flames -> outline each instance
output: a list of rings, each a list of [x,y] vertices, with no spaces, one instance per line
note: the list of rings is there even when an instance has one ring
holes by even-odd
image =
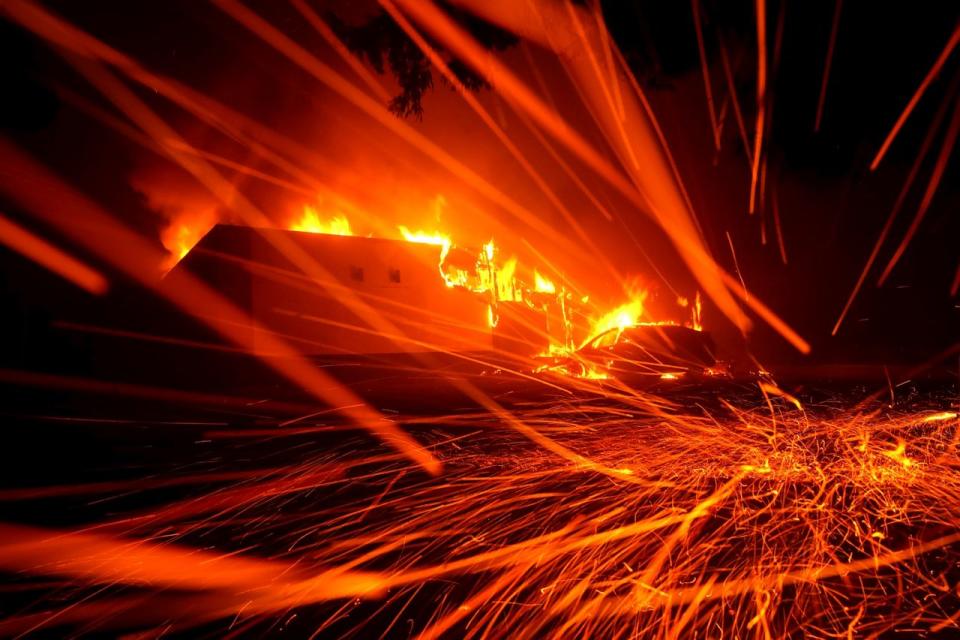
[[[322,220],[318,211],[315,207],[306,204],[303,209],[303,215],[297,220],[290,225],[290,230],[297,231],[331,235],[346,236],[354,236],[349,221],[344,214],[337,214],[327,221]]]
[[[600,316],[591,323],[590,339],[613,329],[621,330],[639,323],[644,311],[644,302],[648,294],[647,290],[639,290],[631,293],[629,301]]]
[[[167,258],[161,266],[161,271],[167,272],[186,256],[190,251],[216,223],[217,218],[214,210],[202,210],[198,213],[186,214],[176,216],[160,234],[161,243],[168,252]]]
[[[438,272],[447,287],[464,289],[488,299],[488,325],[495,329],[499,322],[498,304],[506,302],[521,303],[545,313],[554,308],[563,319],[551,329],[548,351],[541,355],[553,357],[569,355],[598,336],[616,329],[613,339],[624,329],[639,324],[650,325],[679,325],[676,321],[650,319],[646,305],[650,290],[634,283],[628,287],[626,301],[609,310],[598,309],[589,295],[574,294],[565,285],[559,285],[536,269],[523,271],[516,255],[501,260],[501,249],[492,239],[475,250],[462,248],[455,244],[451,235],[442,231],[417,229],[399,224],[396,228],[396,238],[412,243],[432,245],[440,248]],[[318,206],[306,204],[286,226],[289,230],[310,233],[353,237],[357,234],[342,206],[331,207],[332,211],[325,215]],[[217,221],[213,214],[190,217],[182,216],[164,231],[162,239],[170,254],[167,270],[184,257]],[[684,324],[692,329],[701,330],[701,301],[699,291],[692,303],[686,298],[677,298],[678,306],[689,311],[690,320]],[[437,208],[445,203],[441,195],[436,200]],[[595,371],[590,377],[606,377]],[[574,322],[575,317],[587,320]]]
[[[397,227],[404,240],[414,243],[435,245],[443,247],[442,255],[444,258],[453,244],[449,236],[438,232],[412,231],[405,226],[401,225]]]
[[[535,287],[535,291],[545,293],[556,293],[556,287],[554,283],[540,274],[537,270],[534,270]]]
[[[496,252],[496,246],[492,238],[488,243],[483,246],[483,255],[485,256],[488,263],[492,263],[494,259]]]
[[[702,303],[700,293],[697,292],[692,307],[690,304],[688,299],[682,296],[678,297],[677,302],[678,305],[683,308],[690,308],[691,319],[689,326],[695,330],[702,331],[701,317],[702,311]]]

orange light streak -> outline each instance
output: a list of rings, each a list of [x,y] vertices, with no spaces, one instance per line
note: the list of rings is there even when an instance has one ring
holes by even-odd
[[[255,599],[278,602],[295,602],[300,593],[318,600],[357,595],[365,596],[376,595],[384,583],[383,577],[369,572],[328,571],[297,582],[290,574],[290,567],[284,564],[206,553],[199,550],[178,548],[173,545],[118,539],[92,533],[62,532],[8,524],[0,524],[0,566],[9,571],[38,570],[48,574],[71,576],[105,582],[175,589],[189,587],[205,590],[234,590],[238,604],[240,593],[246,591]]]
[[[739,279],[741,289],[743,293],[743,297],[747,298],[747,291],[743,277],[739,267],[734,247],[730,233],[728,230],[725,234],[728,241],[728,245],[730,249],[731,255],[734,265],[735,271]]]
[[[592,12],[595,26],[599,33],[602,43],[601,47],[603,51],[608,78],[605,82],[609,84],[612,88],[617,115],[622,119],[626,119],[624,104],[620,84],[617,79],[617,72],[613,52],[615,46],[603,18],[601,7],[600,3],[595,3],[592,8]]]
[[[0,215],[0,243],[5,245],[92,294],[101,295],[107,291],[108,285],[106,278],[97,271],[39,237]]]
[[[779,190],[775,189],[772,200],[772,209],[778,246],[782,262],[786,266],[788,263],[784,239],[781,226],[781,220],[779,204]]]
[[[390,99],[390,95],[380,82],[347,47],[337,36],[325,21],[303,0],[292,0],[293,6],[335,51],[340,58],[346,62],[357,76],[363,81],[378,100],[385,103]]]
[[[642,194],[561,118],[545,105],[504,65],[488,55],[484,49],[446,16],[432,3],[415,3],[403,0],[398,4],[480,73],[491,80],[501,93],[520,109],[524,110],[549,133],[566,146],[611,185],[645,210],[650,210],[671,237],[691,271],[696,275],[704,290],[738,326],[747,327],[749,323],[717,280],[716,265],[707,254],[663,150],[640,106],[625,105],[629,119],[638,128],[625,142],[630,148],[623,153],[628,156],[634,152],[634,145],[643,150],[642,161],[645,171],[632,173],[630,177],[643,187]],[[469,8],[498,22],[504,17],[497,12],[509,10],[501,3],[484,3],[482,7],[471,3]],[[578,77],[583,81],[596,76],[590,68],[584,68]],[[557,25],[565,23],[568,18],[555,15]],[[612,139],[622,140],[621,136],[613,134]],[[518,28],[515,23],[506,28]],[[611,122],[614,132],[618,126]],[[650,200],[654,195],[653,207]]]
[[[944,100],[939,107],[933,118],[909,172],[866,262],[831,332],[833,336],[837,334],[854,301],[867,277],[904,204],[916,177],[926,156],[947,113],[948,102]],[[954,77],[951,90],[955,88],[960,80],[960,75]]]
[[[745,304],[749,307],[799,351],[804,354],[810,353],[811,349],[809,343],[805,340],[763,303],[754,296],[750,294],[741,281],[739,288],[737,281],[723,271],[722,276],[728,287],[739,295]]]
[[[756,0],[755,4],[756,12],[757,38],[757,59],[758,69],[757,73],[756,118],[752,159],[751,185],[750,190],[749,213],[753,214],[756,209],[756,201],[759,171],[761,159],[763,135],[765,126],[767,67],[766,34],[766,0]]]
[[[139,236],[124,227],[96,205],[64,184],[28,156],[4,140],[0,140],[0,158],[4,166],[16,169],[0,174],[2,189],[31,212],[60,227],[77,242],[86,246],[148,287],[167,297],[181,308],[203,320],[231,342],[246,348],[248,340],[245,328],[254,324],[240,310],[186,272],[176,271],[169,275],[163,288],[153,274],[155,267],[161,260],[159,253]],[[432,473],[440,472],[441,463],[408,435],[363,402],[352,392],[306,360],[282,339],[262,329],[267,351],[281,355],[267,363],[319,399],[335,407],[341,407],[344,414],[403,452]],[[61,216],[62,210],[71,210],[71,216]]]
[[[814,132],[819,132],[823,113],[829,79],[835,48],[842,6],[842,0],[835,0],[835,5],[829,42],[825,60],[820,92],[818,100],[814,126]]]
[[[545,222],[473,171],[451,154],[406,123],[397,118],[380,103],[364,93],[244,5],[234,0],[213,0],[214,4],[228,15],[320,81],[338,93],[382,125],[431,157],[453,174],[495,204],[573,255],[583,255],[583,250]]]
[[[900,115],[870,164],[871,172],[876,169],[905,122],[930,84],[939,73],[944,64],[960,41],[960,25],[956,25],[944,48]]]
[[[691,0],[692,10],[700,60],[708,111],[714,142],[715,149],[719,151],[720,147],[720,128],[716,114],[707,58],[700,15],[700,4],[699,0]]]
[[[302,160],[308,166],[326,163],[322,156],[194,90],[144,69],[135,61],[46,11],[28,0],[14,0],[3,6],[9,16],[46,39],[84,57],[92,56],[115,67],[149,89],[161,93],[227,135],[241,139],[255,152],[318,191],[323,187],[310,172],[264,145],[260,140]],[[376,121],[430,157],[493,203],[571,255],[586,256],[581,247],[536,216],[409,125],[397,118],[380,103],[360,90],[247,8],[232,0],[217,0],[216,5],[321,82],[327,85]],[[187,146],[177,134],[159,138],[165,145],[182,148]],[[251,226],[269,226],[266,222]]]
[[[960,129],[960,100],[956,100],[953,114],[946,132],[929,181],[918,209],[905,235],[878,279],[877,286],[882,286],[898,262],[902,257],[907,247],[913,238],[926,214],[939,186],[954,148]]]
[[[736,84],[733,76],[733,72],[726,47],[721,34],[717,35],[723,68],[727,84],[727,91],[733,104],[733,108],[737,124],[745,155],[747,159],[748,165],[752,166],[753,162],[752,158],[753,154],[749,143],[745,123],[736,89]]]
[[[526,113],[519,111],[515,111],[517,116],[552,158],[563,170],[565,174],[578,188],[607,221],[613,221],[614,217],[608,209],[585,183],[579,174],[554,147]],[[542,96],[550,105],[552,109],[556,110],[556,106],[542,73],[532,55],[529,46],[525,43],[521,43],[520,47],[525,57],[529,70],[537,82]]]
[[[622,148],[626,150],[627,166],[636,171],[641,168],[636,154],[633,148],[629,143],[625,126],[626,119],[622,102],[616,103],[608,80],[617,81],[616,77],[608,78],[601,68],[595,49],[598,48],[587,33],[578,11],[571,3],[565,3],[566,11],[574,30],[582,45],[582,50],[585,54],[594,77],[606,102],[606,112],[613,116],[611,119],[618,134],[623,143]],[[609,42],[603,38],[603,32],[600,28],[590,34],[596,38],[599,34],[600,48],[610,49],[604,45]],[[579,90],[579,86],[575,81],[575,85]]]
[[[618,280],[621,276],[596,245],[593,239],[585,230],[578,220],[527,158],[501,127],[493,119],[472,93],[465,88],[443,59],[399,11],[390,0],[380,0],[381,5],[428,58],[431,62],[456,89],[463,99],[514,158],[556,209],[558,210],[586,247],[590,248],[609,272]]]

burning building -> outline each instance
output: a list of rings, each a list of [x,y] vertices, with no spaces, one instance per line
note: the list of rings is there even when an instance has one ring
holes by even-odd
[[[481,280],[496,280],[492,270],[479,274],[476,256],[438,239],[412,234],[404,240],[274,229],[259,229],[221,224],[213,228],[175,268],[195,273],[248,312],[254,322],[249,328],[249,350],[259,355],[273,355],[265,351],[264,331],[276,333],[296,344],[301,353],[321,357],[438,352],[461,354],[479,352],[531,356],[548,348],[545,311],[520,302],[498,298],[495,281],[488,289],[478,286],[463,286]]]

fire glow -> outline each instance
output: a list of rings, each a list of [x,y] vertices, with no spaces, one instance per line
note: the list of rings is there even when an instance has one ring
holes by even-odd
[[[532,269],[533,281],[532,286],[517,279],[517,259],[514,255],[499,266],[496,262],[498,248],[493,240],[483,244],[477,255],[476,265],[472,273],[447,267],[446,260],[455,245],[450,235],[436,231],[413,230],[401,224],[397,228],[402,240],[441,247],[438,269],[447,287],[461,287],[492,298],[488,310],[488,323],[490,327],[497,327],[496,302],[528,300],[532,306],[534,294],[545,295],[557,301],[564,299],[564,303],[557,305],[564,314],[579,304],[566,288],[560,288],[537,269]],[[606,312],[592,314],[585,342],[612,329],[623,329],[640,324],[645,312],[644,303],[648,295],[648,290],[635,287],[629,291],[628,301]],[[343,214],[337,214],[324,222],[313,207],[304,207],[304,217],[291,225],[290,230],[333,235],[353,235],[349,222]],[[690,309],[691,319],[687,326],[697,331],[703,330],[700,321],[701,306],[699,292],[692,307],[684,297],[678,301],[678,306]],[[565,336],[562,344],[552,343],[549,355],[557,355],[571,351],[576,342],[571,336]],[[676,321],[646,321],[648,325],[678,325]],[[565,317],[565,324],[569,325],[570,319]]]
[[[487,324],[493,329],[498,325],[497,302],[522,302],[539,309],[547,302],[554,304],[564,317],[563,326],[570,327],[573,323],[568,315],[581,308],[590,295],[578,299],[564,286],[559,287],[536,268],[531,270],[532,282],[528,283],[518,278],[518,259],[514,255],[500,263],[499,248],[493,239],[481,244],[472,269],[454,267],[447,262],[450,252],[457,246],[450,235],[441,231],[414,230],[404,225],[396,225],[397,238],[412,243],[440,247],[438,273],[447,287],[460,287],[489,300]],[[588,310],[589,326],[579,338],[570,334],[551,337],[549,351],[541,355],[554,357],[573,353],[578,346],[612,329],[620,330],[642,324],[676,326],[679,322],[672,320],[655,321],[646,316],[644,303],[650,292],[641,287],[633,286],[628,290],[628,300],[608,311]],[[345,213],[334,213],[324,216],[316,206],[304,205],[300,216],[291,220],[287,227],[290,231],[337,236],[352,236],[357,235]],[[170,226],[177,229],[184,241],[171,256],[172,263],[181,260],[206,232],[207,227],[192,228],[184,222]],[[678,307],[691,315],[686,326],[698,331],[703,330],[700,321],[700,296],[697,292],[693,306],[684,298],[678,299]],[[605,374],[592,370],[583,374],[588,379],[607,379]],[[439,195],[437,201],[445,201]]]
[[[316,208],[306,205],[302,217],[290,226],[290,230],[331,235],[348,236],[353,235],[348,219],[342,214],[335,216],[328,221],[322,221]]]
[[[167,272],[183,259],[202,238],[216,223],[216,215],[212,212],[189,213],[179,215],[162,231],[160,236],[161,242],[169,254],[161,265],[161,271]]]

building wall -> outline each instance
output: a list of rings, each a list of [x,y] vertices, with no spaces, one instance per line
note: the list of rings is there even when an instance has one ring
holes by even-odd
[[[492,342],[484,296],[446,286],[438,270],[440,247],[394,240],[346,236],[335,236],[278,230],[258,230],[220,225],[210,232],[184,261],[184,266],[220,288],[248,310],[262,327],[282,335],[307,355],[342,355],[442,351],[464,352],[490,350]],[[263,330],[253,329],[251,346],[257,353],[264,353]]]

